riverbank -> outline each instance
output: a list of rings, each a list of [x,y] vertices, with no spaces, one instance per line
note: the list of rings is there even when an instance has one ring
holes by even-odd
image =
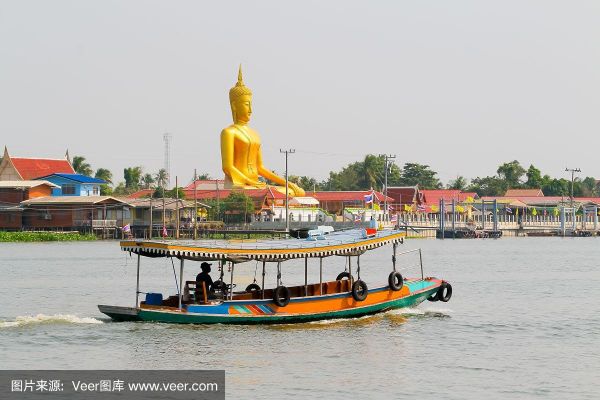
[[[96,240],[96,236],[91,234],[81,234],[77,232],[4,232],[0,231],[0,242],[40,242],[63,241],[91,241]]]

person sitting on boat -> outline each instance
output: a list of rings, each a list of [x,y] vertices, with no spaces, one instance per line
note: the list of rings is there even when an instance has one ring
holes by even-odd
[[[211,264],[205,262],[201,262],[201,268],[202,272],[197,275],[196,280],[196,286],[197,288],[201,287],[202,283],[204,283],[204,289],[205,287],[207,297],[211,296],[214,292],[213,281],[210,275],[211,269]]]

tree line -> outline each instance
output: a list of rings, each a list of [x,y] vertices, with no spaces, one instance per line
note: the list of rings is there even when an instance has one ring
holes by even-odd
[[[475,192],[482,196],[501,196],[509,189],[541,189],[546,196],[569,196],[571,192],[571,181],[563,177],[550,177],[531,164],[526,170],[516,159],[499,165],[494,176],[475,177],[470,181],[461,175],[444,185],[440,180],[437,173],[428,165],[408,161],[401,167],[394,163],[388,162],[387,181],[389,186],[418,186],[422,189],[440,189],[444,188]],[[382,190],[384,186],[386,164],[384,155],[367,154],[363,160],[350,163],[338,171],[331,171],[326,179],[319,181],[313,177],[290,175],[289,179],[303,188],[309,193],[313,191],[329,191]],[[113,175],[108,169],[99,168],[94,172],[83,156],[74,156],[72,165],[77,173],[102,179],[108,183],[101,188],[101,194],[127,195],[141,189],[156,189],[152,197],[175,197],[174,189],[165,188],[168,178],[165,170],[161,169],[155,174],[145,172],[141,166],[137,166],[124,168],[123,175],[124,180],[113,187]],[[600,193],[598,182],[594,177],[589,176],[584,178],[576,177],[573,183],[573,194],[577,197],[599,197]],[[211,179],[210,174],[202,173],[196,179],[204,180]]]

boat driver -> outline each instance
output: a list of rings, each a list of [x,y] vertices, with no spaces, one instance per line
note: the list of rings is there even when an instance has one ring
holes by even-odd
[[[211,264],[205,262],[201,262],[201,268],[202,272],[197,275],[196,280],[196,286],[199,287],[201,286],[201,282],[204,282],[204,285],[207,292],[207,296],[211,295],[214,292],[213,281],[210,275],[211,269]]]

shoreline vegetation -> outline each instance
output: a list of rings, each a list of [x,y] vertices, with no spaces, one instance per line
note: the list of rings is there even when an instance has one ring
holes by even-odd
[[[78,232],[48,232],[44,231],[36,232],[6,232],[0,231],[0,242],[42,242],[65,241],[93,241],[97,239],[95,235],[91,234],[81,234]]]

